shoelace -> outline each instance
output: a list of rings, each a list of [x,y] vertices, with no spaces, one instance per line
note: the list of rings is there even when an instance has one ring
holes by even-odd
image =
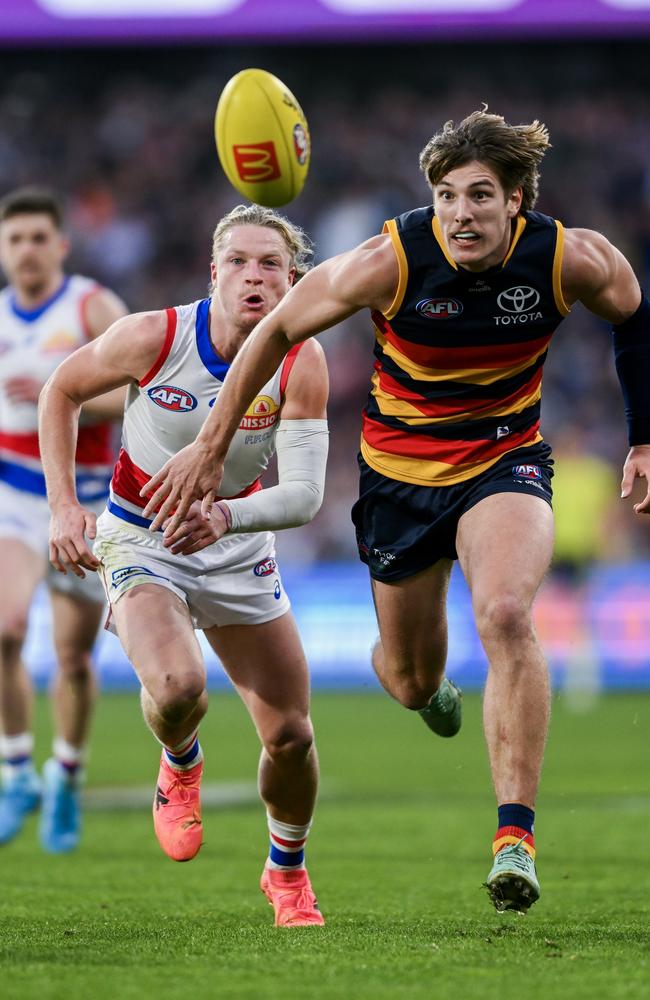
[[[189,802],[191,797],[191,791],[195,791],[201,786],[193,781],[184,781],[181,774],[172,778],[167,787],[164,794],[168,796],[173,792],[178,792],[180,800],[184,803]]]
[[[528,873],[530,863],[533,863],[533,859],[521,845],[526,837],[522,837],[517,844],[504,848],[497,855],[498,858],[500,854],[508,858],[509,863],[519,870],[524,873]]]

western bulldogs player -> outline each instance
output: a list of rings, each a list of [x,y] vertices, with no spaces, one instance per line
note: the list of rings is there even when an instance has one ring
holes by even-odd
[[[153,809],[155,831],[163,851],[177,862],[195,857],[203,838],[199,791],[204,759],[197,732],[207,706],[205,667],[193,629],[201,627],[249,710],[262,743],[258,788],[267,810],[271,846],[260,885],[274,907],[277,926],[323,924],[304,864],[304,846],[311,825],[319,771],[310,718],[307,665],[277,566],[271,530],[305,523],[317,513],[322,499],[328,439],[326,416],[328,380],[323,352],[314,341],[291,353],[263,386],[242,420],[228,457],[221,495],[205,519],[198,504],[167,545],[143,513],[142,485],[178,450],[193,440],[211,409],[218,410],[221,387],[233,359],[260,319],[275,306],[305,269],[308,246],[304,234],[273,210],[241,205],[220,221],[214,235],[211,297],[190,305],[128,317],[115,324],[104,337],[65,362],[50,379],[42,397],[41,442],[52,512],[51,557],[56,568],[84,575],[84,569],[100,570],[111,607],[115,629],[140,679],[144,717],[163,749]],[[74,442],[77,415],[83,401],[127,383],[128,387],[121,452],[114,472],[107,509],[98,522],[93,556],[84,538],[93,536],[95,519],[75,493]],[[275,450],[278,456],[279,484],[263,491],[259,479]]]
[[[111,292],[85,276],[64,274],[64,262],[70,245],[62,230],[62,213],[58,199],[46,190],[22,189],[6,195],[0,203],[0,264],[10,284],[0,293],[0,626],[2,649],[0,656],[0,753],[2,760],[2,793],[0,797],[0,843],[6,843],[20,831],[26,815],[42,802],[40,836],[44,848],[57,853],[75,848],[80,836],[79,789],[95,689],[90,655],[103,612],[104,596],[98,581],[61,577],[48,564],[49,513],[37,434],[37,405],[40,389],[59,363],[127,313],[124,304]],[[56,671],[53,683],[54,744],[52,758],[46,762],[42,782],[34,770],[31,724],[31,683],[21,658],[29,610],[36,587],[46,576],[51,598]],[[79,496],[94,510],[104,505],[114,458],[110,421],[122,418],[124,389],[85,405],[78,437],[76,483]]]

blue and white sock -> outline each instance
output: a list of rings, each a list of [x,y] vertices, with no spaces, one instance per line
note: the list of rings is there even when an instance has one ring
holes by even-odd
[[[0,735],[0,745],[1,771],[2,781],[5,785],[28,776],[34,772],[33,754],[34,740],[32,733],[26,732],[12,736]]]
[[[311,820],[305,826],[300,826],[284,823],[275,819],[267,812],[267,819],[270,838],[270,849],[267,867],[277,870],[297,870],[305,867],[305,854],[304,847],[311,825]]]
[[[178,744],[174,746],[167,746],[163,744],[163,752],[168,765],[175,770],[184,772],[190,770],[200,763],[203,759],[203,753],[199,742],[197,729]]]
[[[70,743],[62,737],[56,737],[53,742],[53,755],[60,766],[61,770],[70,778],[75,778],[80,775],[85,761],[85,747],[81,747]]]

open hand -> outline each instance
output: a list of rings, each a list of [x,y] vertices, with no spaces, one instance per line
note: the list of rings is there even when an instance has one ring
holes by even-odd
[[[650,514],[650,445],[638,445],[631,448],[625,461],[621,486],[621,497],[625,498],[631,495],[636,478],[646,478],[646,494],[643,500],[633,505],[634,513]]]
[[[217,541],[228,531],[228,525],[223,511],[220,505],[212,504],[206,516],[202,511],[202,503],[193,502],[185,519],[175,530],[171,530],[170,522],[166,525],[163,540],[164,546],[170,549],[173,554],[182,555],[190,555],[198,552]]]
[[[201,442],[196,441],[177,452],[140,490],[140,497],[150,497],[143,511],[144,517],[154,517],[149,529],[154,531],[166,524],[166,536],[170,537],[186,518],[191,504],[196,500],[201,500],[203,517],[207,517],[220,485],[223,472],[223,463],[216,462],[213,456]]]

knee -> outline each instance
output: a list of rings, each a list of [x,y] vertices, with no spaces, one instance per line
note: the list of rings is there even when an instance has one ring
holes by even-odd
[[[57,646],[57,658],[60,674],[64,681],[77,685],[86,685],[93,679],[93,666],[90,651],[86,650],[81,650],[72,644],[66,644]]]
[[[276,762],[282,761],[287,762],[305,759],[312,751],[314,744],[314,736],[312,724],[309,718],[286,722],[263,737],[264,748],[271,759]]]
[[[205,677],[201,671],[189,671],[180,675],[165,673],[160,679],[153,690],[149,688],[149,693],[153,700],[158,714],[168,723],[172,723],[183,720],[199,703],[205,695]]]
[[[2,650],[3,660],[20,652],[26,637],[28,626],[28,610],[21,610],[7,609],[0,622],[0,642]]]
[[[476,622],[479,635],[484,642],[504,641],[515,642],[527,639],[532,635],[533,629],[530,605],[516,594],[506,592],[492,597],[478,605],[476,609]]]

